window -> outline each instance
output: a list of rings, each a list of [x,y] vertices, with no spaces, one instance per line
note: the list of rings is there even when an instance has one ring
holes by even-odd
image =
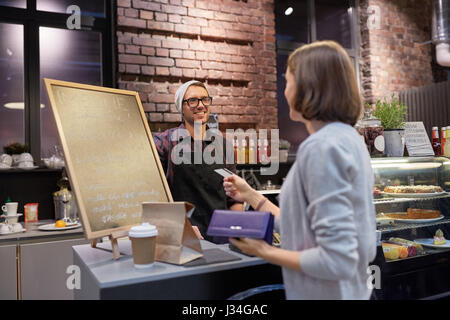
[[[345,49],[352,49],[351,7],[349,1],[323,0],[315,0],[315,8],[316,34],[317,40],[333,40],[341,44]]]
[[[23,25],[18,24],[0,23],[0,148],[12,142],[19,142],[23,144],[25,142],[24,123],[24,64],[23,59],[24,55],[23,48],[23,37],[24,31]],[[3,153],[3,149],[1,149],[0,154]]]
[[[115,83],[114,79],[113,56],[115,45],[113,39],[113,1],[95,0],[25,0],[6,1],[0,0],[0,148],[11,142],[18,142],[27,144],[36,162],[54,152],[54,146],[59,144],[58,134],[44,84],[42,78],[49,78],[88,84],[113,87]],[[66,14],[67,6],[77,5],[81,12],[81,29],[68,29],[67,22],[72,13]]]
[[[0,0],[0,6],[7,6],[19,8],[26,8],[26,0]]]
[[[355,12],[356,5],[354,0],[275,0],[275,18],[277,53],[277,83],[278,117],[280,139],[288,140],[292,147],[290,153],[294,152],[298,146],[308,135],[305,126],[301,123],[290,120],[289,113],[289,107],[284,96],[286,67],[289,54],[297,48],[305,44],[320,40],[333,40],[339,43],[346,49],[354,64],[358,79],[359,79],[358,59],[359,53],[356,34],[357,30],[357,24]]]
[[[102,85],[101,76],[102,67],[101,60],[101,33],[92,31],[80,32],[71,30],[54,28],[40,27],[39,31],[40,49],[40,97],[41,105],[40,116],[41,148],[41,155],[47,157],[54,153],[54,146],[59,144],[58,139],[58,134],[56,126],[50,106],[43,79],[46,78],[96,85]]]
[[[50,12],[65,13],[67,12],[67,8],[72,5],[75,5],[79,7],[82,15],[90,16],[103,17],[105,16],[105,5],[103,0],[94,0],[90,1],[82,0],[36,0],[37,10]]]

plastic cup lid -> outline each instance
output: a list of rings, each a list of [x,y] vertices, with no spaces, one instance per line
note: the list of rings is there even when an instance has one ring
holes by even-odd
[[[129,232],[129,237],[137,238],[150,237],[157,236],[158,232],[155,226],[148,223],[143,223],[143,224],[131,228]]]

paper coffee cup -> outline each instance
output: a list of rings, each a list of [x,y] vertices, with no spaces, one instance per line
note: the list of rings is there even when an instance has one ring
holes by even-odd
[[[139,269],[151,267],[153,264],[155,259],[156,237],[159,234],[155,226],[148,223],[144,223],[142,224],[131,228],[129,232],[129,237],[132,243],[132,247],[133,259],[135,267]]]
[[[5,211],[7,216],[12,216],[17,215],[18,203],[19,202],[8,202],[2,206],[2,210]]]

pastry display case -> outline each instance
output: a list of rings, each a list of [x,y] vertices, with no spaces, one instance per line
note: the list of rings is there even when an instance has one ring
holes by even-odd
[[[450,295],[450,159],[445,157],[404,157],[402,158],[372,158],[372,165],[375,177],[374,200],[376,211],[378,245],[377,256],[372,265],[377,265],[381,272],[381,283],[374,291],[376,299],[417,299],[438,297]]]

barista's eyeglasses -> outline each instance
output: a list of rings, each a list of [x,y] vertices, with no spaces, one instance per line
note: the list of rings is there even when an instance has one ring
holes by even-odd
[[[182,103],[186,102],[190,108],[194,108],[198,106],[200,101],[202,101],[202,104],[206,107],[210,106],[212,103],[212,97],[206,96],[208,97],[196,98],[190,98],[182,101],[184,102]]]

